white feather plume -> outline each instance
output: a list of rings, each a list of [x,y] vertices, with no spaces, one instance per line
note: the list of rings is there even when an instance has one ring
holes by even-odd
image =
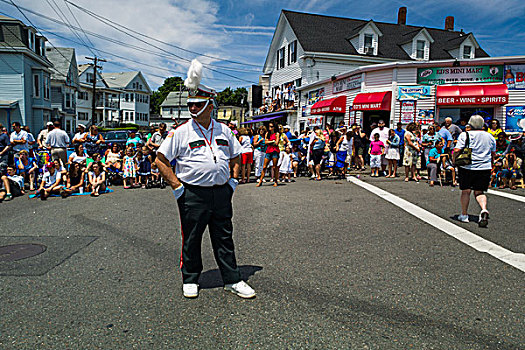
[[[195,90],[199,88],[198,87],[201,81],[202,77],[202,70],[203,66],[202,65],[197,59],[193,59],[187,73],[187,78],[185,79],[184,84],[187,88],[191,90]]]

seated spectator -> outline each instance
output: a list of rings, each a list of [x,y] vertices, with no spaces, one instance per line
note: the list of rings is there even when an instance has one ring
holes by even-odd
[[[73,163],[80,163],[84,162],[85,163],[88,156],[84,149],[84,145],[81,143],[77,143],[74,148],[75,148],[75,151],[69,156],[68,161],[69,166]]]
[[[522,160],[513,153],[508,153],[503,161],[503,165],[500,174],[500,180],[503,184],[498,188],[502,189],[508,186],[510,181],[510,189],[515,190],[517,189],[514,182],[522,176],[520,170],[522,164]]]
[[[93,163],[100,162],[104,167],[104,164],[101,159],[101,155],[98,153],[96,153],[92,155],[91,158],[87,158],[86,163],[86,167],[85,172],[88,173],[91,171]]]
[[[29,183],[31,192],[34,190],[35,182],[36,175],[38,170],[38,166],[35,159],[29,156],[28,151],[22,150],[19,154],[19,158],[15,160],[15,165],[17,169],[17,174],[22,176],[25,180],[25,181]]]
[[[452,149],[449,149],[441,155],[441,162],[442,160],[441,167],[442,171],[449,171],[451,172],[452,180],[453,181],[452,186],[454,187],[458,185],[456,178],[456,169],[453,163],[452,158]]]
[[[93,162],[91,171],[88,174],[89,183],[91,191],[91,196],[97,197],[100,195],[100,191],[105,191],[106,187],[105,183],[106,181],[105,174],[103,166],[101,162]]]
[[[70,167],[67,176],[66,186],[61,190],[60,195],[65,198],[73,193],[77,193],[83,191],[84,181],[84,174],[81,168],[81,164],[77,162],[73,162]]]
[[[428,155],[427,162],[427,167],[429,175],[429,186],[433,187],[437,179],[437,175],[439,170],[439,166],[442,162],[441,160],[441,156],[443,153],[443,146],[444,144],[442,140],[438,140],[435,145],[435,147],[430,150]]]
[[[55,165],[55,169],[60,175],[62,180],[62,184],[65,184],[67,180],[67,171],[61,159],[57,159],[53,160],[53,162]]]
[[[112,170],[115,170],[122,171],[122,153],[118,144],[115,143],[109,146],[111,147],[107,149],[105,153],[105,166],[107,169],[112,168]]]
[[[492,119],[489,123],[489,127],[487,130],[492,136],[496,138],[499,134],[503,132],[503,130],[501,129],[499,120],[495,119]]]
[[[56,170],[54,162],[51,162],[46,165],[46,171],[43,176],[40,186],[36,194],[39,195],[41,200],[46,200],[49,195],[54,194],[59,194],[62,187],[61,182],[62,180],[59,172]]]
[[[0,202],[4,200],[8,201],[15,197],[20,196],[24,194],[24,177],[16,174],[16,169],[12,166],[8,166],[6,172],[7,170],[7,175],[1,175],[2,186],[0,190]]]
[[[294,144],[292,148],[292,167],[294,175],[294,177],[298,177],[298,168],[300,163],[304,158],[304,156],[300,150],[297,144]]]
[[[126,147],[130,146],[134,148],[134,149],[138,148],[136,147],[143,144],[143,143],[140,137],[136,135],[136,131],[132,130],[130,133],[126,142]]]

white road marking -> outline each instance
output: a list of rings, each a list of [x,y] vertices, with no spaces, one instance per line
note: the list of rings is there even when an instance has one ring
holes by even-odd
[[[493,190],[489,189],[487,192],[487,193],[497,195],[499,196],[508,198],[523,202],[525,203],[525,196],[522,196],[509,193],[506,192]]]
[[[490,255],[505,263],[525,272],[525,254],[519,253],[515,253],[492,242],[484,239],[469,231],[446,220],[403,199],[377,187],[362,181],[354,177],[349,177],[351,182],[367,190],[404,210],[410,214],[442,231],[448,235],[479,251]]]

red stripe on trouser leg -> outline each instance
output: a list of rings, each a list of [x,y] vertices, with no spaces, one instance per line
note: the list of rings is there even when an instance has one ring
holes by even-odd
[[[180,263],[180,267],[182,270],[183,262],[183,255],[184,239],[184,235],[182,227],[182,222],[181,225],[181,231],[182,241],[181,246]]]

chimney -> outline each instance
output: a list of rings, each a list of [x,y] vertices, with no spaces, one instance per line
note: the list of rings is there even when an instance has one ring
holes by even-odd
[[[445,30],[453,31],[454,29],[454,17],[452,16],[447,16],[445,20]]]
[[[406,21],[407,9],[406,7],[400,7],[398,10],[398,19],[397,24],[400,25],[406,25]]]

